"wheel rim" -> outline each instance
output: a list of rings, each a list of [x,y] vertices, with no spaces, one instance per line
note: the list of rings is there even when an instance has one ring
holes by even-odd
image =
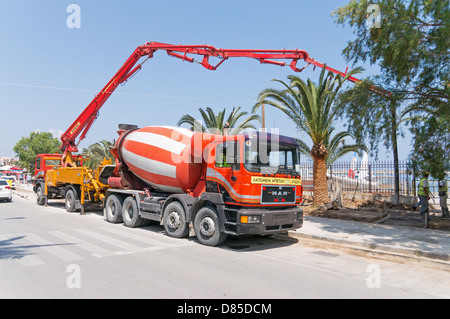
[[[128,204],[123,208],[126,214],[126,215],[130,220],[133,219],[134,214],[133,210],[131,206],[131,204]]]
[[[108,206],[108,211],[112,217],[113,216],[115,215],[116,208],[114,204],[115,203],[111,201]]]
[[[215,224],[212,218],[210,217],[206,217],[202,219],[200,225],[200,229],[201,233],[205,236],[211,237],[214,234],[215,230]]]
[[[43,192],[42,192],[41,188],[38,188],[37,195],[37,201],[39,202],[41,201],[43,196]]]
[[[168,226],[173,229],[177,229],[180,227],[181,223],[181,219],[179,214],[175,211],[172,211],[168,216]]]
[[[68,209],[69,207],[69,209],[73,207],[74,206],[72,200],[73,202],[73,197],[71,192],[68,192],[66,195],[66,205]]]

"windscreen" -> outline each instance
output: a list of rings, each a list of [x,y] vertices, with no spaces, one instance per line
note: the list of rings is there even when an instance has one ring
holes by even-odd
[[[264,174],[297,174],[299,167],[299,153],[297,145],[285,142],[281,139],[276,138],[270,139],[248,136],[245,141],[244,163],[245,167],[248,171],[257,172]]]

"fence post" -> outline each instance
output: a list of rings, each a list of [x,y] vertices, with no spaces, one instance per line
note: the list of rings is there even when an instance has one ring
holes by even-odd
[[[407,192],[407,196],[410,196],[410,188],[409,179],[409,175],[406,171],[406,182]]]
[[[368,164],[368,173],[369,177],[368,175],[369,179],[369,193],[373,192],[372,191],[372,185],[371,170],[371,164]]]

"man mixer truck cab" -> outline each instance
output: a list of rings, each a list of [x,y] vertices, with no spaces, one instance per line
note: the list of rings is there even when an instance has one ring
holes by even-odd
[[[302,211],[296,207],[302,200],[301,180],[295,169],[299,159],[295,140],[287,137],[258,133],[249,133],[223,136],[192,132],[181,128],[159,127],[139,128],[123,124],[119,129],[119,138],[111,152],[114,156],[116,165],[105,162],[95,170],[90,170],[77,160],[78,145],[85,137],[98,115],[101,108],[119,85],[124,83],[141,70],[143,63],[153,57],[157,51],[165,51],[169,56],[191,63],[195,62],[210,70],[215,70],[229,58],[240,57],[256,59],[259,63],[290,67],[295,72],[300,72],[309,65],[326,69],[352,82],[359,80],[329,67],[311,58],[307,52],[302,50],[264,50],[218,49],[209,45],[174,45],[156,42],[147,42],[136,49],[112,78],[68,128],[62,136],[60,163],[51,168],[46,165],[35,188],[39,205],[46,204],[49,197],[65,196],[67,211],[84,210],[84,202],[103,204],[107,221],[114,222],[123,221],[127,226],[136,227],[148,220],[162,221],[169,235],[176,237],[187,237],[190,223],[201,243],[214,246],[222,243],[227,234],[268,234],[301,227],[302,221]],[[299,59],[308,63],[302,68],[296,68]],[[210,64],[210,57],[220,61],[215,65]],[[202,61],[196,61],[194,57],[200,57]],[[279,60],[290,60],[289,64]],[[138,64],[142,57],[146,59]]]
[[[282,232],[302,227],[303,212],[298,206],[302,200],[302,189],[300,177],[296,170],[299,163],[299,153],[297,141],[291,138],[262,132],[247,132],[241,135],[222,136],[190,131],[182,128],[172,127],[146,127],[141,129],[122,131],[112,151],[116,159],[116,171],[108,181],[110,188],[106,191],[105,214],[107,220],[114,223],[121,222],[130,227],[141,226],[146,219],[162,222],[168,235],[175,237],[186,237],[189,233],[189,225],[191,225],[199,241],[206,245],[216,246],[223,242],[227,235],[258,234],[270,234]]]

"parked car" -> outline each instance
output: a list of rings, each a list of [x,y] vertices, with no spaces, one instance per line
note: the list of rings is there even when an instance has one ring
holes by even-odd
[[[1,178],[0,176],[0,180],[6,180],[12,188],[12,189],[16,189],[16,178],[13,176],[2,176]]]
[[[5,200],[9,202],[13,201],[12,200],[12,188],[6,180],[0,179],[0,200]]]

